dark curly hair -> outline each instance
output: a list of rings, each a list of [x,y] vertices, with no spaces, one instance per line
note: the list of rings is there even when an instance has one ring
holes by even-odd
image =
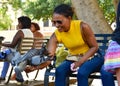
[[[30,24],[33,24],[36,30],[40,30],[40,28],[38,24],[33,22]]]
[[[30,28],[31,26],[31,19],[29,17],[25,16],[22,16],[18,18],[18,21],[22,24],[22,28]]]
[[[69,16],[73,17],[74,12],[72,7],[69,5],[65,4],[61,4],[59,5],[54,9],[53,13],[55,13],[63,15],[66,17],[70,17]]]

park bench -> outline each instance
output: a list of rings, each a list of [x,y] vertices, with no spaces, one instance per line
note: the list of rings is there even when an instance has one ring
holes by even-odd
[[[104,56],[106,50],[108,46],[108,42],[111,38],[112,34],[95,34],[95,36],[99,46],[99,48],[101,51]],[[49,86],[49,77],[51,76],[55,77],[55,62],[54,60],[53,64],[49,65],[46,70],[45,72],[44,79],[44,86]],[[92,73],[89,77],[89,79],[100,79],[100,74]],[[73,73],[72,75],[71,73],[67,79],[67,86],[69,86],[69,78],[72,77],[76,77],[76,74]],[[116,79],[115,75],[114,78]],[[57,58],[56,57],[56,59],[57,59]],[[99,72],[98,71],[98,73],[99,73]]]
[[[33,47],[38,48],[39,48],[39,50],[42,45],[42,43],[43,43],[47,44],[48,40],[49,39],[43,39],[36,37],[34,38],[23,38],[18,49],[18,51],[19,51],[21,55],[25,54],[27,51]],[[7,85],[9,83],[13,70],[14,67],[12,66],[7,80],[6,83]],[[34,78],[34,80],[35,80],[39,72],[39,69],[38,69]],[[33,45],[35,40],[36,42],[37,40],[37,44],[35,45]],[[29,77],[27,73],[26,72],[27,77]]]

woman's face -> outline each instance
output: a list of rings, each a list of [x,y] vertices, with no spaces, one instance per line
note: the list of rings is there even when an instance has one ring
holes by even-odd
[[[66,17],[62,15],[55,13],[54,12],[52,19],[52,21],[53,25],[57,27],[58,31],[63,32],[68,32],[70,28],[71,17]]]
[[[20,30],[18,29],[22,29],[22,25],[21,22],[18,21],[17,29]]]
[[[32,32],[35,32],[36,30],[34,25],[32,24],[31,23],[31,28],[30,28]]]

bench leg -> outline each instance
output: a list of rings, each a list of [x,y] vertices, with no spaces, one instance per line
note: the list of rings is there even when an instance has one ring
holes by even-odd
[[[27,72],[26,75],[28,79],[29,77],[28,73]]]
[[[34,80],[35,80],[39,72],[39,69],[38,69],[36,74],[34,78]]]
[[[7,82],[4,84],[8,84],[12,74],[13,68],[12,66],[8,79]]]
[[[91,86],[92,83],[94,79],[88,79],[88,84]]]
[[[69,77],[66,77],[66,86],[69,86]]]
[[[50,70],[48,69],[47,68],[45,73],[44,80],[44,86],[49,86],[49,76]]]
[[[49,86],[49,76],[48,75],[44,77],[44,86]]]

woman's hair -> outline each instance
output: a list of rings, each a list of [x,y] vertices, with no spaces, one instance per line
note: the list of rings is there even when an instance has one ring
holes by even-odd
[[[38,24],[33,22],[30,24],[33,24],[36,30],[40,30],[40,28]]]
[[[18,21],[22,24],[22,28],[30,28],[31,26],[31,19],[29,17],[25,16],[22,16],[18,18]]]
[[[66,16],[64,17],[68,17],[71,16],[72,17],[74,12],[72,7],[66,4],[61,4],[59,5],[55,8],[53,12],[59,14]]]

